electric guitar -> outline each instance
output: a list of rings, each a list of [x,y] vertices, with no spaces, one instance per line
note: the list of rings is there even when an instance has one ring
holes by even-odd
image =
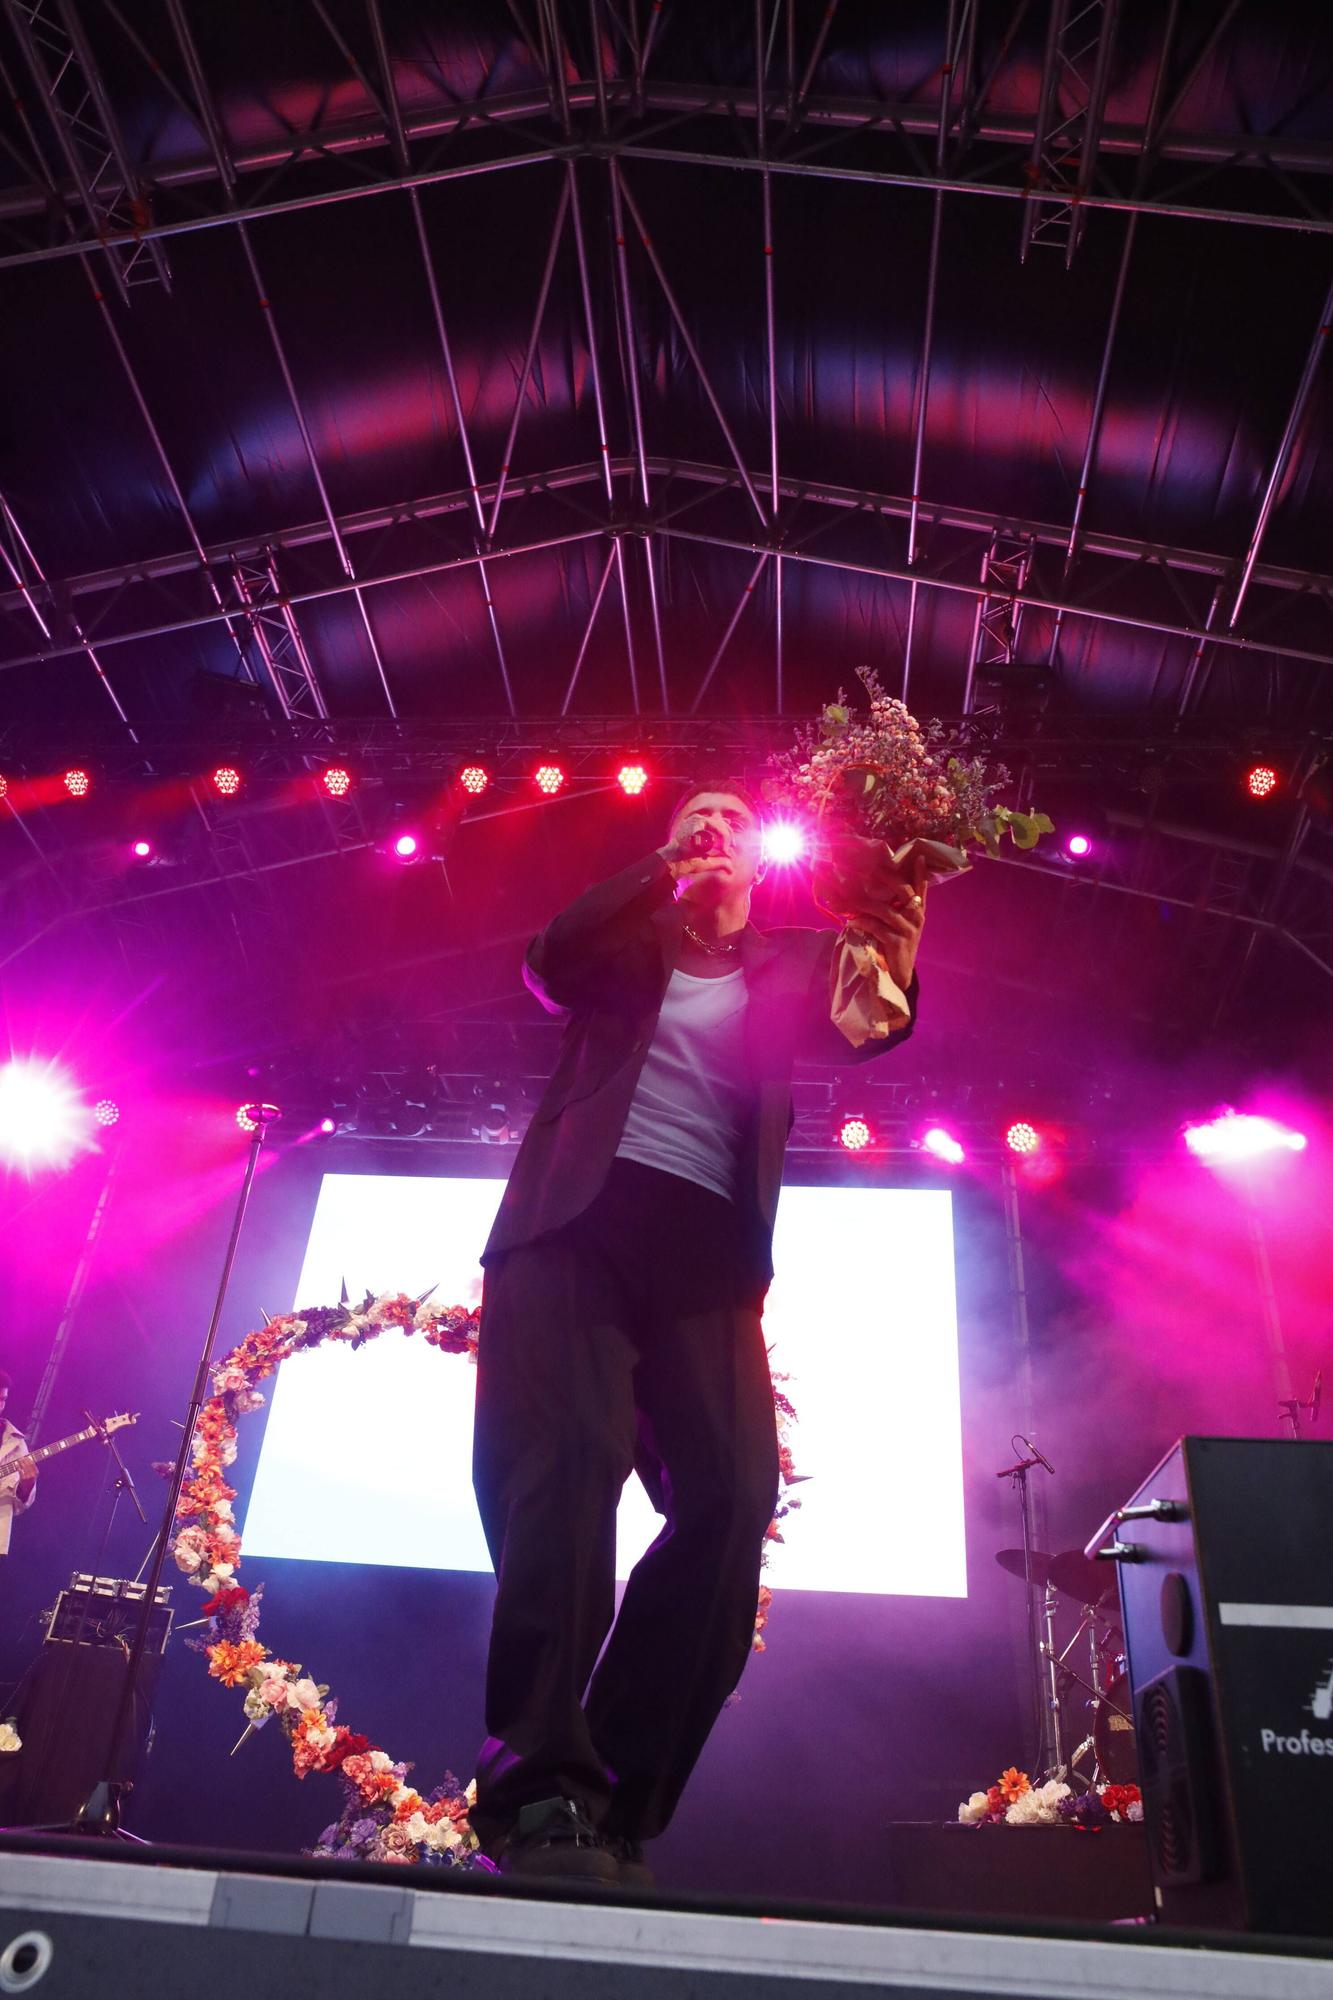
[[[118,1430],[136,1424],[139,1413],[121,1413],[110,1417],[51,1444],[30,1451],[25,1445],[16,1449],[0,1461],[0,1484],[15,1474],[20,1463],[27,1456],[38,1463],[83,1442],[105,1437]]]

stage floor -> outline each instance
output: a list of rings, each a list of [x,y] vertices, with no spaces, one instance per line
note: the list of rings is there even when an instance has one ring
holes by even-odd
[[[52,1844],[9,1835],[0,1841],[0,1991],[41,1990],[55,2000],[115,1992],[118,2000],[160,1999],[221,1982],[255,2000],[271,1994],[374,1995],[407,1980],[416,1996],[503,1996],[503,2000],[621,2000],[630,1989],[642,2000],[810,2000],[878,1987],[900,1994],[1013,1995],[1109,2000],[1151,1993],[1160,2000],[1325,2000],[1333,1983],[1328,1945],[1163,1933],[1144,1926],[1121,1931],[973,1925],[958,1920],[761,1905],[722,1907],[649,1899],[538,1895],[471,1878],[158,1848],[132,1849],[85,1841]],[[20,1986],[12,1957],[26,1934],[28,1968],[50,1948],[49,1969]]]

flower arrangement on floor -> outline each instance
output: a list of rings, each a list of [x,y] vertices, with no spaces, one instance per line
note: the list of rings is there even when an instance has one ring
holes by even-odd
[[[967,1825],[1055,1826],[1067,1825],[1086,1830],[1114,1823],[1139,1823],[1143,1817],[1141,1789],[1135,1784],[1105,1784],[1076,1791],[1068,1784],[1054,1779],[1034,1788],[1027,1774],[1010,1766],[987,1791],[977,1791],[958,1807],[958,1822]]]
[[[15,1725],[15,1719],[11,1717],[0,1724],[0,1754],[13,1754],[21,1750],[22,1744]]]
[[[824,707],[818,724],[801,727],[791,750],[772,757],[767,790],[771,798],[809,817],[822,832],[863,837],[896,849],[902,844],[921,840],[954,850],[960,865],[965,847],[978,844],[994,856],[1006,833],[1020,850],[1032,848],[1054,826],[1046,814],[1021,812],[995,803],[994,794],[1010,781],[1003,766],[989,772],[982,758],[957,754],[940,722],[918,723],[902,702],[886,694],[873,667],[856,670],[869,701],[868,719],[857,719],[841,690],[837,702]]]
[[[438,1309],[403,1294],[367,1295],[361,1304],[316,1308],[276,1317],[248,1335],[213,1371],[213,1393],[201,1409],[192,1441],[190,1469],[178,1500],[172,1558],[192,1584],[206,1592],[204,1637],[185,1642],[207,1658],[209,1675],[227,1688],[245,1688],[246,1736],[276,1718],[290,1745],[296,1776],[303,1779],[312,1772],[337,1775],[344,1786],[344,1810],[322,1835],[314,1853],[379,1861],[461,1866],[484,1864],[467,1816],[473,1788],[463,1789],[452,1776],[425,1795],[406,1781],[411,1766],[336,1721],[337,1705],[327,1685],[304,1673],[300,1664],[273,1656],[257,1637],[264,1586],[250,1591],[236,1582],[242,1548],[232,1509],[237,1492],[224,1475],[237,1456],[237,1421],[265,1404],[258,1385],[295,1354],[335,1340],[355,1349],[389,1330],[419,1336],[442,1352],[476,1358],[480,1311],[459,1306]],[[796,1414],[777,1377],[773,1379],[782,1477],[779,1505],[767,1538],[781,1541],[780,1521],[798,1503],[786,1490],[797,1481],[789,1438]],[[754,1649],[762,1651],[772,1592],[763,1586],[756,1616]],[[17,1736],[9,1743],[0,1730],[0,1749],[18,1749]]]

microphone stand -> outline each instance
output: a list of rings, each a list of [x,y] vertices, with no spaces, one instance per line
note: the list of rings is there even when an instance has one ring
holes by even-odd
[[[147,1526],[147,1517],[131,1474],[112,1433],[108,1431],[85,1409],[84,1414],[97,1429],[100,1441],[107,1448],[117,1467],[117,1476],[113,1484],[112,1518],[114,1518],[116,1504],[122,1493],[127,1493],[143,1525]]]
[[[152,1550],[133,1642],[128,1655],[122,1691],[110,1736],[104,1775],[95,1784],[71,1824],[60,1831],[138,1841],[139,1837],[122,1829],[120,1822],[124,1797],[134,1786],[117,1775],[126,1748],[162,1572],[174,1534],[177,1507],[188,1469],[198,1417],[207,1394],[214,1345],[229,1286],[260,1153],[268,1126],[282,1114],[275,1105],[254,1105],[246,1108],[256,1120],[213,1308],[205,1334],[160,1527]]]
[[[1028,1454],[996,1474],[997,1478],[1009,1478],[1019,1495],[1031,1678],[1035,1706],[1036,1752],[1033,1768],[1044,1777],[1063,1774],[1064,1764],[1062,1723],[1059,1696],[1059,1672],[1055,1652],[1054,1619],[1057,1593],[1046,1578],[1042,1603],[1038,1605],[1034,1555],[1029,1472],[1040,1464],[1050,1472],[1049,1462],[1028,1447]],[[1017,1438],[1010,1444],[1027,1443]]]

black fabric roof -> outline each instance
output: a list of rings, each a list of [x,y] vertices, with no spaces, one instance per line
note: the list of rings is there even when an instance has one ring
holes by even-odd
[[[0,773],[49,771],[73,755],[145,782],[197,769],[196,742],[234,747],[246,716],[274,770],[302,769],[321,743],[408,763],[572,730],[594,746],[708,725],[757,754],[870,660],[914,708],[1016,735],[1033,797],[1119,815],[1103,868],[1114,902],[992,870],[970,907],[1017,940],[1003,977],[1089,995],[1088,1035],[1149,1006],[1145,967],[1190,1022],[1218,1021],[1248,978],[1256,1026],[1275,1002],[1261,975],[1281,937],[1286,1017],[1309,1025],[1324,1004],[1333,951],[1326,754],[1333,641],[1327,331],[1333,308],[1333,35],[1326,6],[1192,0],[703,3],[699,0],[450,0],[233,0],[0,0],[0,367]],[[96,907],[155,964],[194,911],[197,984],[229,992],[225,1045],[305,1033],[308,994],[343,1008],[341,914],[356,906],[366,962],[419,968],[422,932],[444,937],[452,1015],[513,1000],[515,941],[575,884],[553,830],[454,873],[442,906],[418,883],[393,906],[368,875],[349,897],[339,833],[310,811],[308,847],[340,858],[304,867],[296,814],[254,810],[226,823],[195,798],[199,879],[264,877],[264,896],[135,884],[67,860],[92,821],[41,806],[1,826],[26,968]],[[1227,762],[1250,750],[1279,763],[1284,793],[1263,826],[1243,817]],[[934,935],[961,980],[976,952],[943,903]],[[263,970],[283,937],[305,968],[300,990]],[[632,839],[578,822],[608,860]],[[965,1034],[976,1009],[960,987],[948,1033]]]
[[[117,290],[130,249],[61,255],[97,234],[23,52],[20,0],[10,0],[0,42],[20,106],[0,110],[4,378],[10,386],[0,489],[53,593],[59,659],[11,668],[2,681],[6,712],[94,722],[115,711],[67,620],[97,631],[105,680],[132,719],[181,714],[194,673],[261,672],[216,613],[237,606],[227,553],[275,542],[284,587],[319,595],[298,610],[315,676],[333,715],[553,713],[562,705],[612,543],[596,528],[621,530],[635,670],[630,672],[618,570],[594,627],[570,711],[689,710],[738,603],[744,608],[699,710],[739,715],[811,704],[863,657],[901,675],[913,569],[956,586],[919,590],[908,694],[928,712],[963,708],[982,558],[995,523],[1036,528],[1031,596],[1115,612],[1064,618],[1053,655],[1072,706],[1175,714],[1185,693],[1201,714],[1309,723],[1325,676],[1306,655],[1333,656],[1327,596],[1328,382],[1317,366],[1233,635],[1229,610],[1333,277],[1327,171],[1333,164],[1333,55],[1325,8],[1122,5],[1107,37],[1104,109],[1066,142],[1095,203],[1069,260],[1058,240],[1020,249],[1049,25],[1049,7],[840,5],[759,7],[770,52],[762,141],[774,164],[766,232],[751,9],[597,5],[599,73],[584,7],[384,5],[381,21],[396,105],[390,110],[371,10],[357,4],[205,7],[141,4],[75,8],[137,185],[135,217],[165,231]],[[524,392],[493,543],[500,551],[585,534],[487,566],[496,630],[473,553],[492,544],[465,504],[472,477],[492,494],[505,462],[520,382]],[[1072,27],[1085,59],[1065,72],[1047,122],[1077,113],[1104,14],[1094,5]],[[0,612],[0,664],[53,649],[13,589]],[[773,560],[745,598],[756,547],[784,548],[780,687]],[[1190,664],[1219,584],[1215,629],[1274,651],[1212,645],[1191,684]],[[1050,654],[1053,616],[1034,610],[1020,638],[1026,658]],[[455,405],[412,203],[416,199],[458,389]],[[563,219],[530,370],[524,365],[557,217]],[[625,294],[618,275],[612,174],[624,185]],[[940,144],[941,66],[950,30],[957,64]],[[645,532],[651,535],[664,660],[653,637]],[[1094,426],[1078,553],[1067,547]],[[356,577],[371,579],[359,605],[332,537],[331,514]],[[435,496],[454,497],[426,528],[405,518]],[[917,534],[907,541],[923,395]],[[124,584],[157,560],[176,566],[169,580]],[[1100,411],[1094,396],[1123,277]],[[641,217],[679,318],[637,232]],[[613,477],[605,491],[598,389]],[[765,292],[773,284],[771,384]]]

